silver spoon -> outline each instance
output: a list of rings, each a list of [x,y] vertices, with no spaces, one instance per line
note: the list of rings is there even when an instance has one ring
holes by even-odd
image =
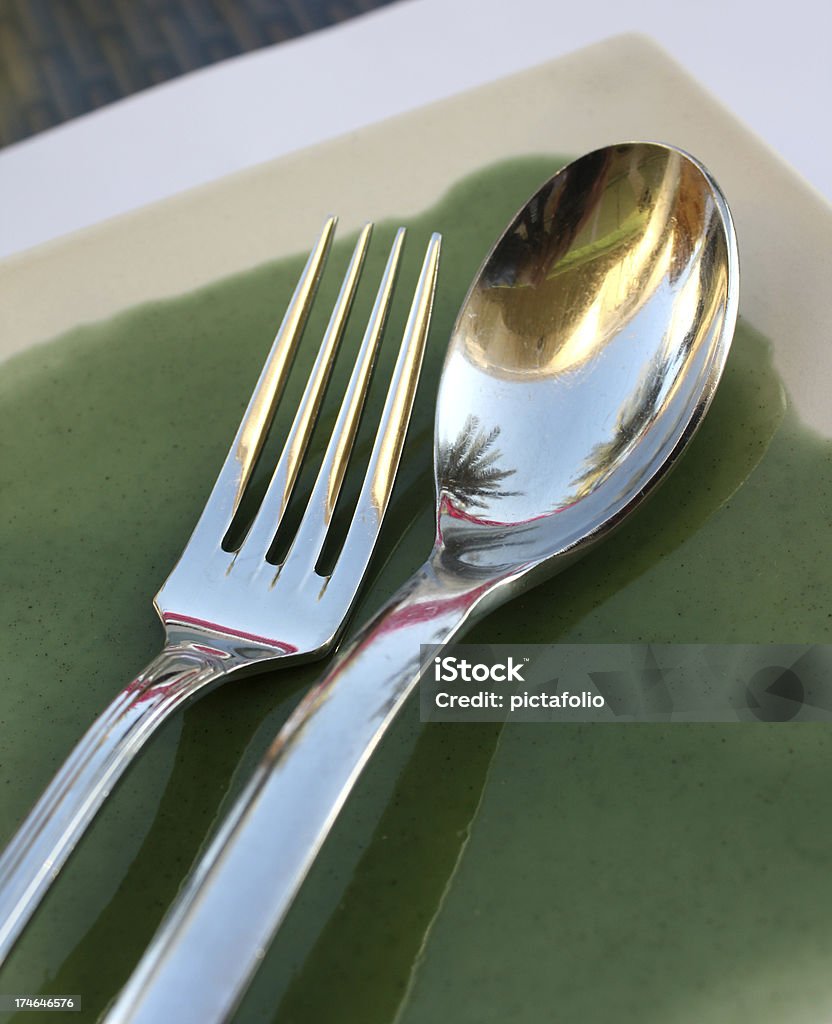
[[[362,767],[420,677],[420,645],[445,645],[462,627],[570,563],[619,524],[657,483],[687,444],[711,401],[728,353],[736,319],[738,274],[736,242],[728,208],[716,184],[696,161],[673,147],[635,143],[596,150],[562,169],[518,213],[485,261],[457,317],[438,393],[435,442],[438,538],[426,564],[365,627],[287,722],[156,936],[106,1021],[155,1023],[162,1018],[197,1024],[225,1020],[236,1006]]]

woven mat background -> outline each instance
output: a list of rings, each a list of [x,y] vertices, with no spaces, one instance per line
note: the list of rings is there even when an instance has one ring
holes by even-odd
[[[345,20],[396,0],[0,0],[0,145],[6,145],[125,96],[190,71],[242,53],[290,39]]]

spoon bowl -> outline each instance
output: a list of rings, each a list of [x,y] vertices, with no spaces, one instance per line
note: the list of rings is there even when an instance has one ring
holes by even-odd
[[[544,185],[518,213],[485,260],[463,304],[452,334],[438,398],[436,424],[436,475],[439,532],[447,564],[484,574],[576,556],[622,520],[670,468],[707,410],[724,366],[737,317],[736,243],[727,204],[705,170],[692,158],[670,146],[636,143],[596,150],[565,167]]]

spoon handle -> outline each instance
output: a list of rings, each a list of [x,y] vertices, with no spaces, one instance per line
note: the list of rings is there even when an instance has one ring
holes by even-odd
[[[455,635],[494,585],[494,581],[475,585],[442,571],[433,556],[362,630],[321,681],[313,687],[283,727],[158,930],[147,951],[105,1020],[107,1024],[153,1024],[167,1018],[186,1024],[210,1024],[228,1019],[239,1001],[365,763],[420,678],[420,645],[443,646]]]

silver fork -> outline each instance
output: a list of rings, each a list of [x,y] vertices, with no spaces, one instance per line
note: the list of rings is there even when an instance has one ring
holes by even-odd
[[[329,219],[308,259],[220,474],[183,554],[153,602],[166,631],[162,652],[121,692],[91,726],[21,826],[0,860],[0,959],[1,963],[108,793],[155,729],[186,701],[233,673],[264,668],[281,658],[308,659],[324,656],[338,640],[371,558],[397,470],[419,376],[428,329],[439,258],[440,237],[435,233],[429,242],[358,501],[342,548],[328,577],[316,571],[355,438],[376,353],[391,300],[405,230],[397,231],[344,398],[306,509],[285,560],[277,567],[266,559],[295,485],[357,286],[373,225],[361,231],[299,406],[265,496],[243,540],[233,552],[222,547],[256,463],[286,381],[334,233],[336,218]]]

